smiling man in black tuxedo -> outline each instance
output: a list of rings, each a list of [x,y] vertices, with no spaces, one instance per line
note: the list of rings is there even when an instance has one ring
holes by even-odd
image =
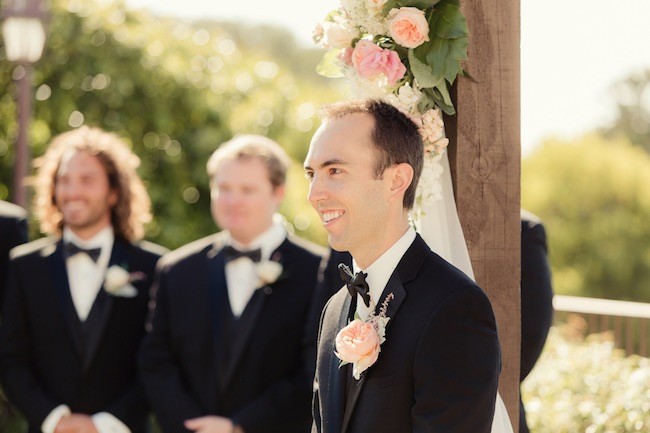
[[[312,298],[325,249],[288,235],[276,213],[284,196],[288,157],[277,143],[259,135],[243,135],[221,145],[209,160],[207,167],[210,178],[213,217],[223,231],[187,245],[161,259],[157,276],[156,301],[151,330],[144,343],[140,360],[142,374],[147,393],[163,431],[167,433],[184,433],[190,431],[205,433],[268,433],[307,432],[310,425],[309,403],[314,369],[309,321]]]
[[[98,129],[84,127],[56,136],[43,157],[36,161],[36,211],[43,232],[53,235],[12,249],[10,274],[0,329],[0,377],[6,395],[27,418],[30,433],[146,433],[148,408],[137,375],[136,354],[144,333],[149,291],[156,262],[164,249],[152,244],[134,242],[143,236],[143,224],[150,220],[150,200],[135,170],[140,161],[118,137]]]
[[[415,189],[423,166],[423,145],[416,125],[394,107],[383,102],[370,99],[333,104],[324,111],[324,122],[314,136],[304,166],[311,183],[308,199],[321,217],[333,249],[352,253],[355,271],[362,271],[366,279],[357,278],[334,295],[325,306],[321,319],[313,403],[314,431],[324,433],[490,432],[494,413],[500,364],[500,350],[492,307],[485,293],[461,272],[432,252],[409,225],[408,212],[414,203]],[[369,326],[369,320],[381,316],[382,304],[388,323],[379,319],[377,326]],[[355,321],[346,326],[355,315],[366,324]],[[351,362],[340,367],[341,359]]]

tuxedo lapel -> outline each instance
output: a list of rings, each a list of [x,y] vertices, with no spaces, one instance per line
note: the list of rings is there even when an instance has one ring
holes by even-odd
[[[391,319],[386,326],[386,333],[395,318],[400,307],[406,297],[406,292],[402,284],[397,270],[391,276],[384,290],[376,307],[375,314],[378,314],[383,304],[390,295],[392,298],[388,300],[387,307],[386,316]],[[360,394],[362,390],[368,373],[373,368],[370,365],[369,370],[364,371],[360,376],[359,381],[351,377],[347,379],[352,381],[347,397],[341,432],[342,433],[346,432]],[[386,334],[387,340],[383,343],[388,345],[388,334]],[[379,355],[381,359],[381,351]]]
[[[94,301],[90,312],[86,320],[82,325],[86,338],[84,349],[84,369],[88,369],[99,345],[114,304],[114,297],[110,295],[104,290],[103,283]],[[115,266],[120,266],[128,269],[126,245],[118,239],[115,239],[108,267]]]
[[[223,377],[220,377],[220,372],[225,371],[222,364],[226,358],[222,352],[227,349],[227,341],[223,341],[223,329],[224,311],[229,310],[227,292],[227,286],[225,272],[225,256],[221,246],[214,244],[205,257],[208,280],[207,293],[209,318],[211,325],[212,348],[211,371],[213,375],[210,381],[214,386],[205,388],[223,390],[224,385]],[[211,393],[210,400],[216,398],[216,393]]]
[[[69,287],[69,283],[63,250],[63,243],[60,239],[56,244],[51,246],[55,249],[49,256],[48,260],[52,277],[52,281],[60,309],[69,334],[75,348],[80,358],[83,359],[83,350],[81,326],[71,295]]]
[[[323,399],[327,406],[324,410],[329,425],[327,431],[335,433],[343,431],[341,427],[344,420],[344,412],[346,404],[346,376],[351,374],[350,368],[344,367],[339,367],[341,362],[334,352],[334,347],[330,348],[325,348],[325,354],[329,363],[328,370],[328,386],[323,390],[321,385],[321,393],[325,398]],[[330,308],[334,311],[340,312],[335,328],[332,333],[333,337],[348,324],[348,317],[350,313],[352,305],[351,299],[346,290],[341,307],[337,307],[334,303]],[[334,337],[330,341],[334,342]]]
[[[235,370],[249,342],[264,305],[266,299],[268,295],[262,289],[256,291],[249,301],[242,315],[237,322],[237,330],[233,339],[232,338],[229,354],[230,354],[224,379],[224,388],[227,388],[231,380]]]
[[[267,284],[257,289],[251,297],[242,314],[237,322],[237,330],[235,338],[231,341],[230,354],[229,360],[225,376],[225,388],[227,387],[246,348],[249,343],[267,297],[272,295],[273,291],[272,284]],[[286,246],[289,241],[285,239],[278,249],[271,254],[272,258],[281,263],[284,269],[288,268],[287,264],[284,260]]]

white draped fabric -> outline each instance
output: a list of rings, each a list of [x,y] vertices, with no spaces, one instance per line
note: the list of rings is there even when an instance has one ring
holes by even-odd
[[[422,201],[418,219],[414,220],[417,230],[433,251],[458,268],[474,280],[474,274],[465,240],[458,216],[454,198],[447,152],[443,152],[440,163],[444,169],[439,180],[442,186],[442,199],[437,199],[432,196]],[[495,413],[492,428],[492,433],[513,433],[513,429],[504,403],[501,396],[497,394]]]

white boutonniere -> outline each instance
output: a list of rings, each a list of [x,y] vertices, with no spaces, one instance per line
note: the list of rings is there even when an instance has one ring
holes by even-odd
[[[390,293],[383,302],[378,314],[373,314],[375,304],[371,301],[370,306],[371,312],[364,322],[358,316],[338,333],[335,340],[336,349],[335,354],[341,361],[340,367],[351,362],[353,365],[353,377],[359,381],[361,374],[377,361],[381,348],[380,346],[385,342],[385,331],[390,318],[386,316],[388,304],[394,297],[393,293]]]
[[[122,267],[117,265],[113,265],[107,269],[104,284],[104,288],[107,293],[113,296],[130,298],[137,296],[137,289],[130,283],[136,281],[144,280],[144,274],[140,272],[129,273],[127,270]]]
[[[279,262],[271,260],[260,261],[260,262],[256,264],[256,269],[260,284],[261,285],[268,285],[274,283],[279,278],[282,273],[283,269],[282,265]]]

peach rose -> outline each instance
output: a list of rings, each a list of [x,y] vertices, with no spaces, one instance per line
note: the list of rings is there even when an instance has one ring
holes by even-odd
[[[356,45],[352,54],[352,63],[358,75],[363,78],[372,79],[382,74],[387,78],[389,84],[393,85],[404,76],[406,69],[399,58],[399,56],[395,51],[387,49],[383,49],[369,40],[360,40]]]
[[[380,351],[380,339],[374,326],[370,323],[366,323],[356,319],[338,333],[335,340],[337,357],[347,363],[353,363],[353,376],[359,380],[360,374],[376,362]]]
[[[429,40],[429,27],[423,10],[413,7],[403,7],[398,9],[392,9],[388,14],[389,32],[390,36],[394,39],[396,43],[407,48],[415,48]]]

